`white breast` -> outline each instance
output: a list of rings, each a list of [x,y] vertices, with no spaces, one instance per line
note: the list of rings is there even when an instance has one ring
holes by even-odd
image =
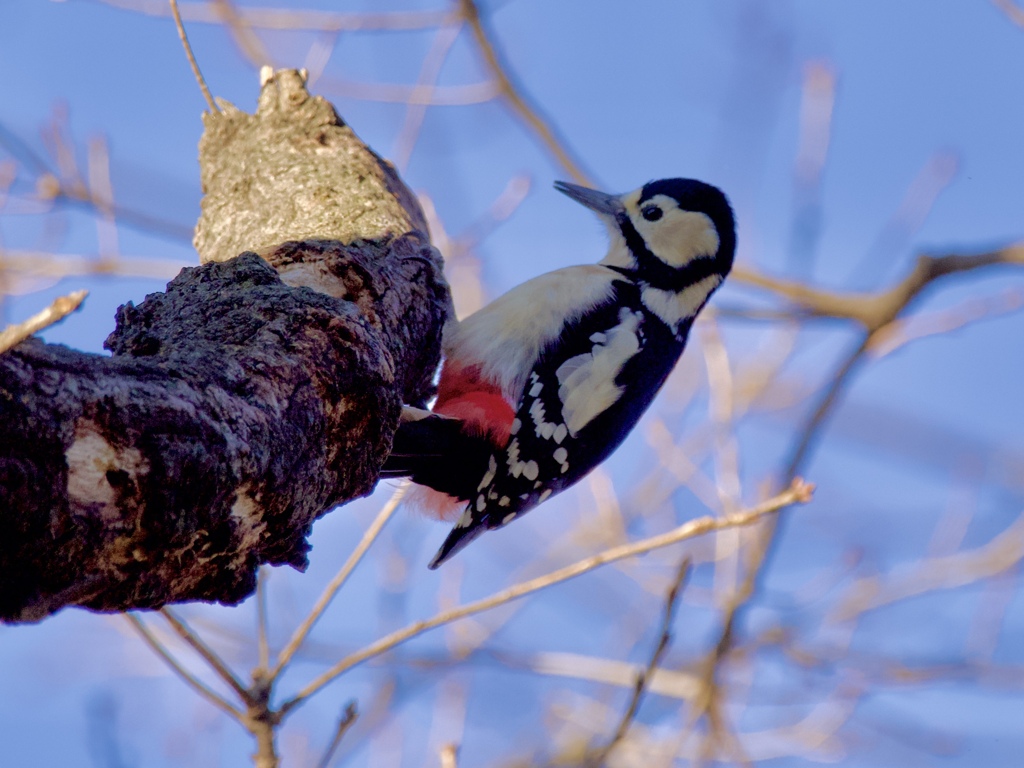
[[[518,402],[529,374],[542,349],[558,337],[565,325],[612,297],[614,281],[622,277],[617,273],[598,264],[563,268],[532,279],[516,287],[461,322],[445,335],[445,355],[465,364],[480,361],[482,377],[497,384],[511,403]]]

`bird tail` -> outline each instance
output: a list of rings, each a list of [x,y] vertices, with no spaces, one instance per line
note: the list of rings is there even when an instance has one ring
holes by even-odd
[[[407,407],[403,412],[402,420],[394,437],[391,452],[379,473],[382,478],[408,477],[414,482],[454,498],[461,503],[469,499],[487,470],[488,460],[495,449],[493,443],[485,436],[467,432],[462,420]]]
[[[431,570],[436,569],[488,529],[485,525],[473,525],[470,521],[470,510],[467,509],[460,520],[450,532],[440,548],[428,565]],[[468,523],[462,526],[463,521]]]

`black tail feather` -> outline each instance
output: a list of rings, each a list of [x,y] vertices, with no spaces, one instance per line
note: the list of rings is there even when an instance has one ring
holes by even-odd
[[[481,525],[467,526],[460,526],[456,524],[447,537],[438,551],[428,565],[429,569],[433,570],[437,568],[469,544],[486,530],[486,526]]]
[[[403,421],[395,435],[391,454],[383,465],[380,476],[386,478],[409,477],[415,482],[461,499],[469,499],[487,470],[488,460],[496,448],[487,438],[466,433],[462,420],[432,415],[417,420]]]

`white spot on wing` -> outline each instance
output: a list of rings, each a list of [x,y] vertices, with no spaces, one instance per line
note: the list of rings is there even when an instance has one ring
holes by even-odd
[[[563,414],[569,433],[575,437],[579,431],[618,400],[624,390],[613,381],[626,362],[638,352],[640,347],[639,330],[643,315],[623,307],[619,315],[619,325],[607,331],[607,344],[595,344],[592,352],[576,356],[564,362],[556,371]]]
[[[529,480],[536,480],[539,475],[539,466],[536,461],[531,460],[525,463],[522,471],[524,476]]]
[[[553,452],[553,456],[554,460],[560,464],[565,463],[567,459],[568,455],[568,450],[564,447],[559,447]]]
[[[489,459],[488,469],[478,486],[477,491],[481,491],[493,482],[497,469],[496,458],[492,455]]]

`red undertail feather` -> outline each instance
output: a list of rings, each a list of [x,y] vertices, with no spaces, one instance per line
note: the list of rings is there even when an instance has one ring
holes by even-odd
[[[499,450],[507,444],[515,414],[514,408],[505,398],[498,387],[481,377],[478,366],[459,366],[447,360],[442,369],[437,399],[432,409],[435,413],[464,421],[467,432],[487,437]],[[406,503],[428,517],[452,523],[459,517],[466,502],[424,486],[414,486],[406,496]]]

